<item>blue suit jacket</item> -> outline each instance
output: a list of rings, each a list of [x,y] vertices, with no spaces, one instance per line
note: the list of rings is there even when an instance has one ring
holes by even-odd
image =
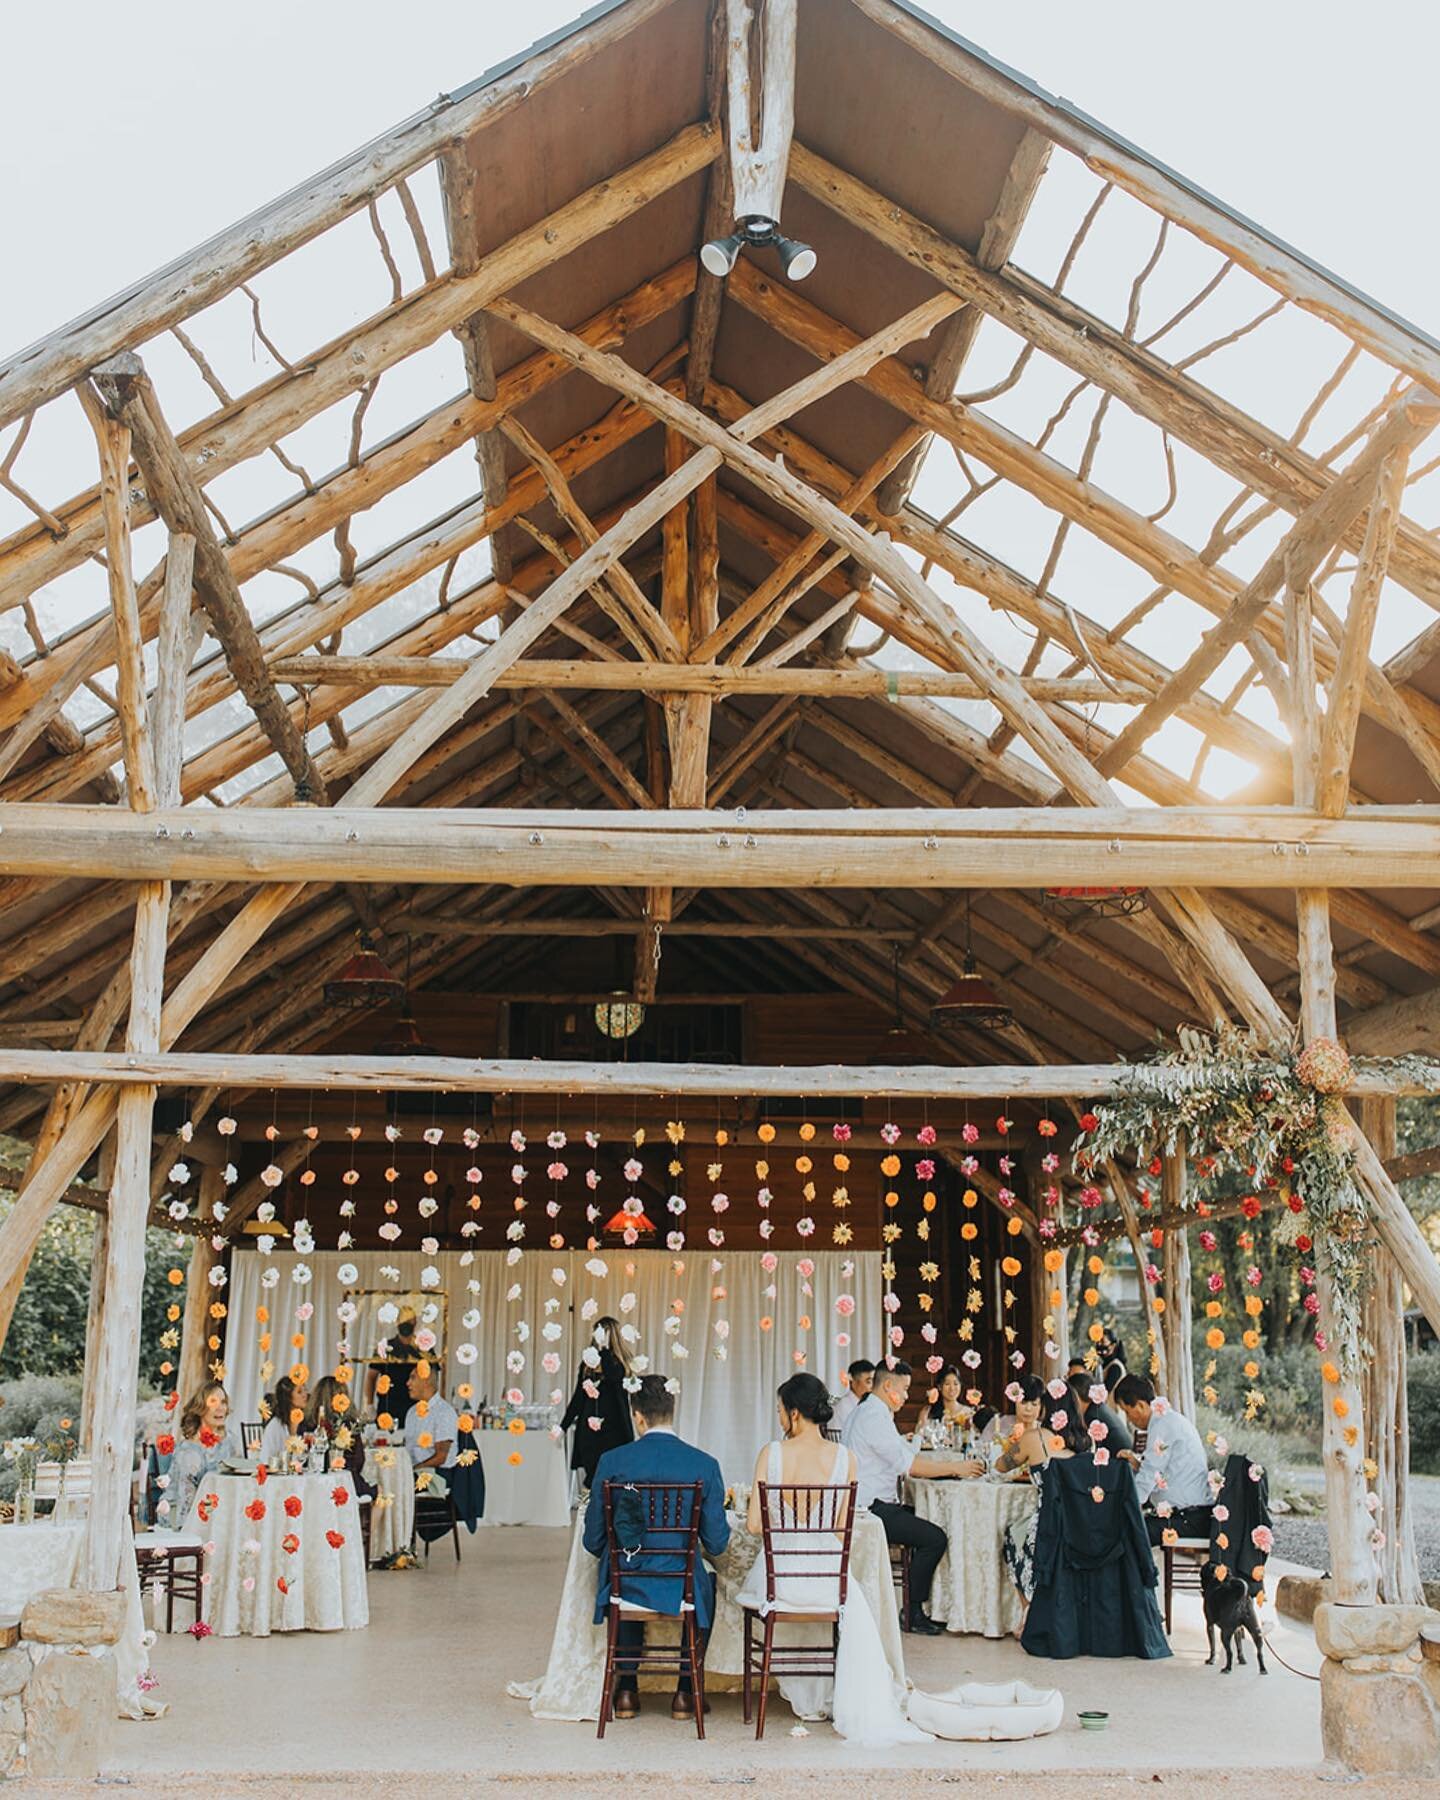
[[[609,1605],[611,1586],[602,1486],[606,1480],[638,1482],[702,1483],[699,1541],[707,1555],[718,1556],[729,1542],[730,1528],[724,1509],[724,1481],[716,1459],[665,1431],[653,1432],[607,1452],[597,1464],[586,1513],[584,1532],[585,1548],[600,1559],[594,1622],[603,1623]],[[682,1554],[646,1562],[646,1574],[625,1582],[625,1599],[661,1612],[679,1612],[684,1584],[663,1574],[666,1568],[684,1571]],[[698,1561],[695,1576],[696,1623],[707,1630],[712,1622],[714,1581],[712,1572]]]

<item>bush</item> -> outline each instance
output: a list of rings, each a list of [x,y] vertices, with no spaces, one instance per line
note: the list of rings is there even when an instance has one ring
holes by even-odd
[[[1412,1467],[1433,1473],[1440,1470],[1440,1350],[1431,1350],[1410,1356],[1408,1363],[1407,1384]]]
[[[1265,1395],[1265,1403],[1256,1422],[1278,1434],[1318,1435],[1321,1423],[1320,1378],[1318,1360],[1313,1349],[1303,1348],[1250,1352],[1239,1345],[1226,1344],[1218,1352],[1206,1349],[1202,1336],[1197,1336],[1194,1358],[1197,1391],[1205,1385],[1204,1370],[1213,1362],[1216,1368],[1210,1383],[1217,1391],[1217,1410],[1235,1420],[1243,1418],[1246,1392],[1253,1386]],[[1259,1375],[1252,1384],[1243,1373],[1243,1364],[1252,1359],[1259,1364]]]
[[[78,1375],[48,1375],[24,1374],[0,1386],[0,1440],[34,1436],[42,1446],[60,1435],[62,1417],[71,1420],[71,1437],[78,1431],[82,1385]],[[0,1497],[12,1498],[18,1482],[13,1464],[0,1463]]]

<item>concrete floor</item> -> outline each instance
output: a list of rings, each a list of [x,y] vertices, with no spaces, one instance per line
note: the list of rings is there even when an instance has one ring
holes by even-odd
[[[544,1667],[568,1546],[563,1530],[487,1529],[465,1540],[461,1566],[439,1546],[427,1569],[370,1576],[371,1624],[365,1631],[331,1635],[289,1634],[264,1640],[160,1638],[151,1658],[170,1712],[156,1723],[116,1723],[105,1776],[138,1792],[166,1792],[179,1775],[205,1777],[207,1795],[260,1793],[251,1780],[267,1772],[300,1793],[343,1771],[373,1772],[389,1792],[448,1793],[478,1779],[601,1791],[629,1774],[655,1793],[690,1771],[709,1782],[747,1784],[760,1775],[803,1793],[812,1774],[850,1791],[879,1792],[879,1771],[908,1771],[911,1785],[1001,1774],[1085,1777],[1083,1790],[1062,1778],[1053,1791],[1099,1793],[1104,1772],[1129,1780],[1166,1770],[1315,1772],[1320,1759],[1319,1686],[1270,1658],[1271,1672],[1207,1670],[1197,1598],[1177,1599],[1176,1657],[1162,1663],[1086,1660],[1057,1664],[1035,1662],[1009,1640],[905,1638],[909,1675],[916,1686],[939,1691],[967,1678],[1054,1682],[1066,1695],[1067,1722],[1050,1738],[1005,1745],[937,1743],[869,1754],[854,1751],[822,1723],[793,1738],[788,1708],[773,1710],[766,1739],[758,1746],[741,1722],[739,1696],[716,1696],[704,1744],[655,1697],[637,1721],[612,1726],[601,1744],[592,1725],[538,1721],[503,1691],[508,1680],[538,1675]],[[1285,1661],[1308,1674],[1320,1663],[1309,1632],[1266,1611],[1264,1628]],[[1083,1732],[1074,1715],[1094,1706],[1110,1710],[1106,1733]]]

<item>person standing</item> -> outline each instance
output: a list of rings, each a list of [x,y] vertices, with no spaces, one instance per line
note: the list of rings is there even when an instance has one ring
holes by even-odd
[[[1125,1416],[1138,1442],[1145,1433],[1143,1453],[1124,1449],[1117,1454],[1135,1470],[1135,1483],[1151,1545],[1161,1544],[1166,1530],[1172,1529],[1181,1537],[1209,1537],[1214,1503],[1205,1448],[1196,1426],[1157,1395],[1149,1378],[1126,1373],[1115,1386],[1111,1397]]]
[[[583,1353],[573,1394],[561,1422],[561,1430],[574,1430],[570,1467],[581,1472],[586,1486],[593,1487],[596,1467],[606,1453],[634,1439],[631,1411],[631,1399],[624,1386],[631,1372],[619,1321],[607,1315],[596,1322],[591,1343]]]
[[[898,1483],[903,1476],[973,1478],[983,1473],[983,1465],[976,1461],[917,1454],[896,1428],[895,1416],[907,1402],[912,1376],[910,1365],[900,1360],[875,1367],[871,1398],[852,1412],[842,1432],[842,1443],[856,1454],[857,1506],[867,1506],[882,1521],[888,1542],[908,1545],[911,1551],[908,1630],[938,1636],[945,1628],[925,1614],[936,1569],[947,1549],[947,1534],[938,1526],[917,1516],[913,1508],[898,1501]]]

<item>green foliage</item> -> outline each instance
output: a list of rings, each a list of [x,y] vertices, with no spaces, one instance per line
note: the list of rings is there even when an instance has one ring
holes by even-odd
[[[83,1367],[95,1214],[62,1204],[47,1223],[23,1284],[0,1360],[0,1381],[27,1371],[42,1375],[78,1375]],[[140,1382],[154,1384],[161,1380],[159,1366],[164,1357],[159,1340],[173,1292],[166,1279],[166,1270],[189,1261],[189,1240],[177,1252],[172,1234],[151,1229],[147,1234],[145,1279],[140,1344]],[[8,1407],[0,1419],[0,1433],[6,1436],[22,1435],[8,1415]],[[6,1192],[0,1200],[0,1220],[8,1213],[14,1196]]]
[[[1407,1394],[1411,1440],[1411,1468],[1433,1473],[1440,1472],[1440,1349],[1409,1356],[1407,1374]]]
[[[34,1437],[39,1442],[43,1459],[45,1445],[61,1437],[61,1419],[71,1420],[70,1436],[74,1437],[80,1414],[81,1382],[78,1373],[61,1375],[23,1374],[5,1383],[0,1389],[0,1439]],[[17,1485],[17,1472],[11,1463],[0,1463],[0,1497],[12,1498]]]

